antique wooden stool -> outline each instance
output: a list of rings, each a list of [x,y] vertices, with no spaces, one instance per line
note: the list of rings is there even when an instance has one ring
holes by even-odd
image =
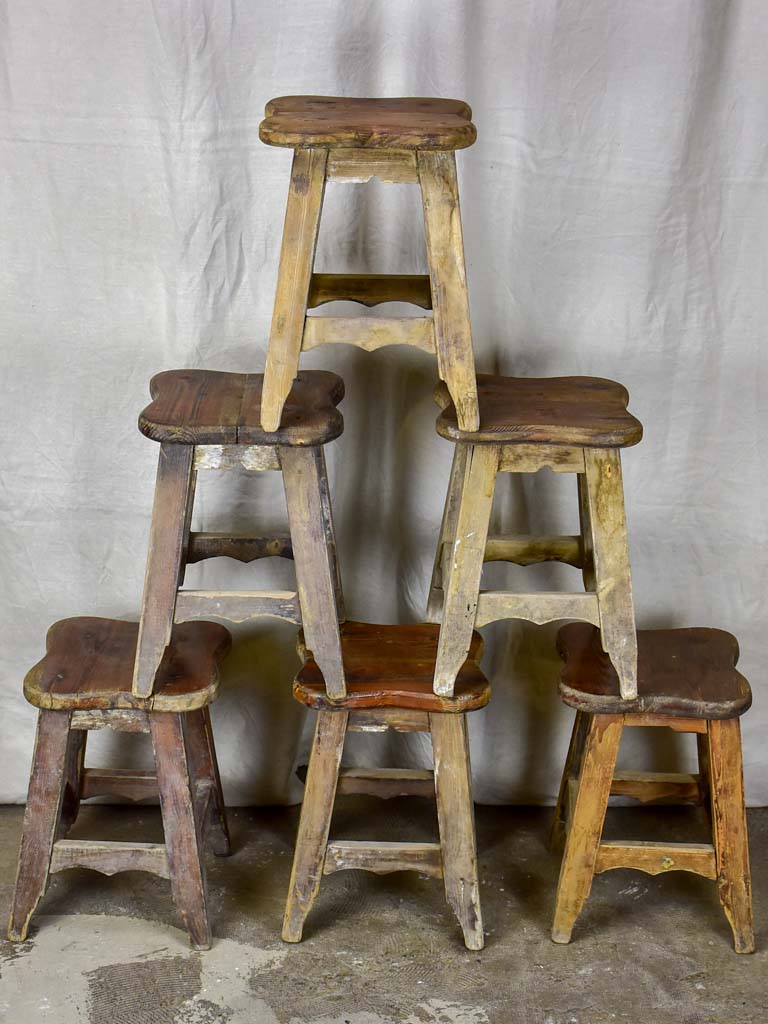
[[[40,710],[8,936],[11,941],[25,941],[31,917],[46,888],[49,874],[80,866],[108,874],[141,869],[170,879],[173,897],[195,948],[208,949],[212,938],[207,914],[203,840],[219,855],[229,855],[230,845],[208,709],[218,690],[218,664],[230,649],[230,635],[223,626],[207,621],[176,626],[151,694],[136,698],[131,689],[138,633],[138,623],[82,617],[59,621],[48,631],[46,656],[28,672],[23,686],[26,699]],[[159,794],[165,837],[165,844],[69,840],[65,838],[77,816],[81,799],[107,795],[138,800]],[[157,772],[84,768],[87,731],[102,728],[151,734]]]
[[[560,619],[580,619],[599,626],[603,645],[618,672],[623,698],[636,695],[636,640],[619,449],[639,443],[643,426],[627,411],[628,393],[619,383],[591,377],[528,379],[479,374],[478,379],[480,429],[470,432],[461,429],[446,387],[439,385],[435,399],[444,408],[436,423],[438,432],[456,445],[429,596],[427,620],[442,623],[435,677],[435,692],[450,695],[457,671],[466,657],[473,629],[501,619],[525,619],[539,624]],[[577,473],[581,532],[579,536],[487,536],[497,473],[532,473],[546,467],[558,473]],[[480,591],[482,568],[485,561],[508,561],[522,566],[555,560],[581,568],[586,592],[567,593],[553,592]]]
[[[344,420],[336,407],[345,393],[342,379],[326,371],[301,371],[286,401],[281,429],[266,436],[259,423],[263,375],[197,370],[173,370],[155,375],[150,386],[153,401],[139,416],[139,428],[146,436],[161,443],[133,691],[137,696],[148,695],[170,637],[173,622],[212,617],[238,622],[269,615],[303,625],[332,694],[343,694],[344,684],[338,625],[344,614],[323,445],[341,435]],[[197,471],[227,470],[237,466],[247,471],[281,470],[286,494],[290,533],[276,538],[190,531]],[[181,589],[186,564],[224,556],[247,563],[269,555],[295,559],[297,591],[218,591]]]
[[[409,344],[437,355],[438,371],[455,402],[463,429],[474,430],[479,423],[455,157],[455,150],[473,145],[476,135],[469,106],[460,101],[430,98],[372,99],[296,96],[273,99],[267,104],[259,135],[266,144],[294,149],[294,153],[265,376],[262,424],[267,432],[278,429],[284,402],[298,371],[300,352],[328,343],[349,343],[370,351],[389,344]],[[375,176],[385,182],[409,182],[421,186],[429,275],[314,274],[313,270],[317,237],[326,181],[365,183]],[[393,301],[406,302],[431,312],[421,317],[307,317],[307,310],[335,300],[350,300],[370,307]]]
[[[454,695],[447,699],[431,691],[439,630],[433,625],[377,625],[347,622],[341,630],[347,689],[344,699],[330,699],[320,667],[299,638],[304,664],[293,686],[296,699],[319,712],[308,772],[282,934],[284,941],[300,942],[304,923],[317,895],[322,875],[345,869],[358,869],[381,873],[411,869],[443,879],[447,901],[457,915],[468,949],[481,949],[484,941],[480,906],[466,713],[486,705],[490,697],[490,685],[478,667],[483,641],[474,633],[468,659],[458,673]],[[436,796],[440,843],[377,841],[327,841],[336,793],[364,793],[386,798],[401,795]],[[382,732],[388,729],[431,733],[435,771],[395,769],[339,769],[347,731]]]
[[[739,717],[752,704],[749,683],[735,668],[739,646],[731,634],[713,629],[638,630],[638,696],[629,702],[620,697],[617,675],[601,648],[598,630],[586,624],[571,624],[560,629],[557,646],[565,664],[560,684],[561,697],[577,714],[556,810],[553,840],[566,836],[552,935],[554,942],[568,943],[576,920],[591,889],[593,874],[616,868],[633,868],[652,874],[673,870],[689,871],[717,881],[720,901],[733,932],[736,953],[754,952],[754,940]],[[651,801],[709,803],[712,844],[600,841],[608,799],[611,794]],[[698,736],[699,775],[613,771],[624,726],[664,727]]]

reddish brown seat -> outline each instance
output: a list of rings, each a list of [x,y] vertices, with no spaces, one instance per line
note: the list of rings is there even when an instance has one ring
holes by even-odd
[[[436,389],[435,400],[443,409],[437,421],[437,433],[450,440],[479,444],[539,443],[602,448],[628,447],[638,443],[642,437],[642,424],[626,410],[630,395],[622,385],[609,380],[589,377],[523,378],[479,374],[477,378],[480,419],[480,429],[475,432],[459,431],[455,408],[443,382]]]
[[[638,631],[638,695],[636,699],[621,700],[616,672],[601,647],[599,630],[587,624],[575,623],[564,627],[558,632],[557,648],[565,663],[560,684],[560,693],[565,703],[578,710],[596,714],[620,714],[643,713],[700,719],[726,719],[739,716],[750,708],[752,698],[748,681],[735,669],[739,652],[736,638],[720,629],[700,628]]]
[[[301,371],[294,382],[284,407],[279,430],[265,433],[260,424],[263,375],[192,369],[164,371],[154,376],[149,384],[153,402],[139,415],[139,430],[153,440],[172,444],[277,445],[302,447],[320,445],[337,438],[343,432],[343,417],[336,407],[344,396],[344,383],[338,375],[325,371]]]
[[[303,703],[318,710],[357,709],[391,707],[432,712],[463,713],[485,706],[490,698],[490,684],[478,666],[482,653],[482,637],[474,631],[468,657],[458,674],[453,697],[436,695],[432,689],[440,626],[430,624],[388,625],[348,622],[341,627],[342,650],[347,688],[347,698],[331,701],[327,696],[322,673],[299,636],[299,651],[306,660],[294,683],[294,696]]]
[[[31,704],[42,709],[132,709],[174,712],[184,712],[202,708],[215,698],[219,684],[217,665],[231,649],[231,638],[226,628],[213,622],[199,621],[176,625],[156,680],[154,694],[146,698],[134,697],[131,691],[139,623],[92,617],[76,617],[58,621],[48,631],[46,644],[47,654],[28,673],[24,681],[24,695]]]
[[[260,138],[265,144],[294,148],[322,147],[456,150],[473,145],[477,132],[471,121],[471,109],[463,101],[435,98],[358,98],[307,96],[287,96],[270,100],[265,109],[265,118],[260,127]]]

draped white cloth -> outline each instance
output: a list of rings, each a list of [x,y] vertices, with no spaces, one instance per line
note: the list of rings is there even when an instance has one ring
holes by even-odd
[[[768,535],[766,437],[768,10],[762,0],[483,0],[283,0],[279,2],[148,0],[8,0],[0,6],[0,254],[2,366],[0,728],[0,801],[24,800],[35,720],[20,691],[24,671],[41,656],[48,624],[75,613],[135,618],[140,601],[157,447],[135,428],[154,371],[184,366],[262,371],[275,283],[291,153],[260,144],[257,130],[265,100],[280,94],[439,95],[466,99],[473,106],[479,142],[458,156],[477,369],[523,375],[590,374],[623,381],[646,438],[623,457],[638,624],[713,625],[736,633],[756,700],[744,723],[747,792],[751,803],[768,803],[764,664]],[[434,432],[434,361],[416,350],[327,347],[304,357],[304,365],[334,369],[346,380],[345,433],[327,452],[349,614],[362,620],[415,621],[422,616],[453,448]],[[487,802],[551,801],[572,717],[556,697],[555,627],[503,622],[485,630],[487,669],[495,686],[491,708],[470,716],[476,797]],[[244,803],[299,800],[293,765],[306,753],[312,719],[292,700],[293,628],[269,620],[239,628],[214,720],[228,800]],[[317,264],[320,270],[424,271],[422,218],[413,188],[329,185]],[[284,525],[285,509],[278,474],[249,479],[232,472],[202,481],[196,519],[206,530]],[[500,480],[493,528],[575,532],[575,480],[543,472],[534,478]],[[274,559],[244,567],[226,560],[190,569],[189,579],[240,586],[290,586],[292,566]],[[355,738],[349,742],[349,763],[427,763],[424,737]],[[623,757],[637,766],[651,750],[669,768],[692,763],[688,737],[631,736]],[[579,585],[576,569],[491,566],[486,578],[523,588]],[[93,762],[147,763],[149,752],[141,738],[92,734]]]

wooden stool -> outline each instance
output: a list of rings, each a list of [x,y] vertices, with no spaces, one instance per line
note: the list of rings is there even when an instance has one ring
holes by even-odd
[[[46,656],[25,676],[24,697],[40,710],[8,936],[11,941],[25,941],[31,917],[46,888],[49,874],[78,866],[108,874],[141,869],[170,879],[173,896],[195,949],[208,949],[212,943],[206,903],[203,837],[218,856],[230,854],[230,843],[208,709],[218,690],[218,664],[230,649],[230,635],[222,625],[206,622],[176,626],[151,696],[139,699],[130,692],[139,624],[100,618],[79,617],[59,621],[48,631]],[[166,844],[66,840],[83,798],[107,795],[137,800],[159,794]],[[157,772],[84,768],[87,731],[102,728],[151,734]]]
[[[344,614],[323,445],[341,435],[344,420],[336,407],[345,393],[342,379],[325,371],[303,371],[296,379],[287,401],[280,430],[266,435],[259,424],[263,375],[200,370],[174,370],[155,375],[150,384],[153,401],[139,416],[139,430],[161,444],[133,689],[135,696],[148,695],[170,637],[173,622],[212,617],[238,622],[269,615],[303,625],[332,693],[345,692],[337,621]],[[282,470],[291,533],[277,537],[242,536],[190,531],[196,475],[200,470],[227,470],[237,466],[247,471]],[[180,590],[186,564],[223,556],[247,562],[271,555],[295,559],[298,592]]]
[[[732,635],[714,628],[638,631],[638,696],[630,702],[621,700],[616,673],[601,648],[598,630],[583,624],[571,624],[559,630],[558,649],[565,663],[559,690],[563,701],[578,711],[555,814],[554,838],[566,834],[552,934],[554,942],[568,943],[575,922],[590,891],[594,874],[623,866],[655,874],[671,870],[686,870],[717,881],[720,902],[732,929],[736,953],[754,952],[754,940],[739,718],[752,704],[748,681],[735,669],[739,646]],[[650,801],[711,803],[712,844],[600,841],[609,795],[614,794]],[[614,772],[622,728],[624,726],[665,727],[697,735],[700,775]]]
[[[471,146],[477,137],[469,106],[460,101],[437,99],[361,99],[297,96],[270,100],[260,130],[261,140],[269,145],[293,148],[294,152],[271,332],[266,364],[262,424],[268,432],[279,427],[283,405],[298,371],[300,353],[324,344],[343,342],[371,350],[390,344],[408,344],[437,355],[439,376],[447,383],[464,429],[478,428],[477,400],[454,150]],[[365,183],[375,176],[386,182],[414,183],[420,185],[425,221],[428,276],[313,274],[315,249],[326,181]],[[423,317],[307,317],[307,310],[335,300],[348,300],[370,306],[392,301],[406,302],[432,312]]]
[[[622,697],[631,698],[636,694],[636,641],[619,448],[635,445],[642,437],[642,425],[627,411],[628,393],[621,385],[602,379],[585,377],[525,379],[480,374],[478,380],[480,428],[473,432],[462,431],[446,388],[439,385],[435,398],[444,409],[437,421],[438,433],[456,445],[429,597],[427,619],[442,623],[434,691],[450,695],[456,674],[467,654],[473,629],[501,619],[525,619],[539,624],[560,619],[584,620],[600,627],[602,642],[620,677]],[[558,473],[577,473],[581,536],[487,536],[497,473],[532,473],[546,467]],[[522,566],[554,560],[581,568],[586,593],[479,591],[484,561],[508,561]]]
[[[428,625],[376,625],[348,622],[340,630],[348,690],[344,700],[330,700],[320,668],[299,639],[305,663],[294,684],[294,697],[319,712],[307,777],[282,935],[286,942],[300,942],[304,923],[317,895],[322,875],[345,869],[362,869],[380,874],[411,869],[443,879],[447,901],[457,915],[468,949],[481,949],[484,943],[479,894],[470,767],[465,713],[486,705],[490,697],[490,686],[478,667],[482,646],[481,638],[474,634],[467,662],[461,667],[451,699],[433,694],[432,683],[438,636],[437,627]],[[440,843],[327,841],[336,792],[369,794],[381,797],[436,794]],[[435,771],[393,769],[339,769],[347,731],[382,732],[388,729],[431,733]]]

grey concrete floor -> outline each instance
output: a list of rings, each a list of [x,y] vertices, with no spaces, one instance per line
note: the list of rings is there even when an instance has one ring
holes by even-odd
[[[243,809],[229,812],[236,851],[231,858],[209,861],[210,908],[217,942],[209,953],[190,952],[164,880],[136,872],[109,878],[79,869],[55,876],[40,906],[28,944],[0,943],[0,1019],[11,1024],[52,1021],[56,1024],[506,1024],[602,1024],[615,1021],[648,1024],[744,1024],[768,1020],[768,808],[749,812],[758,950],[754,956],[735,956],[713,883],[681,872],[657,877],[621,870],[599,876],[570,946],[556,946],[547,938],[559,861],[546,847],[548,809],[480,807],[476,810],[487,945],[482,953],[466,952],[437,881],[410,873],[381,877],[349,871],[326,877],[300,946],[285,946],[279,937],[298,809]],[[336,836],[420,839],[433,836],[434,807],[417,798],[382,803],[366,798],[340,799],[333,830]],[[703,820],[697,810],[674,808],[611,809],[606,836],[684,841],[702,838]],[[71,836],[161,840],[157,808],[85,807]],[[13,884],[22,808],[0,808],[0,905],[7,908]]]

